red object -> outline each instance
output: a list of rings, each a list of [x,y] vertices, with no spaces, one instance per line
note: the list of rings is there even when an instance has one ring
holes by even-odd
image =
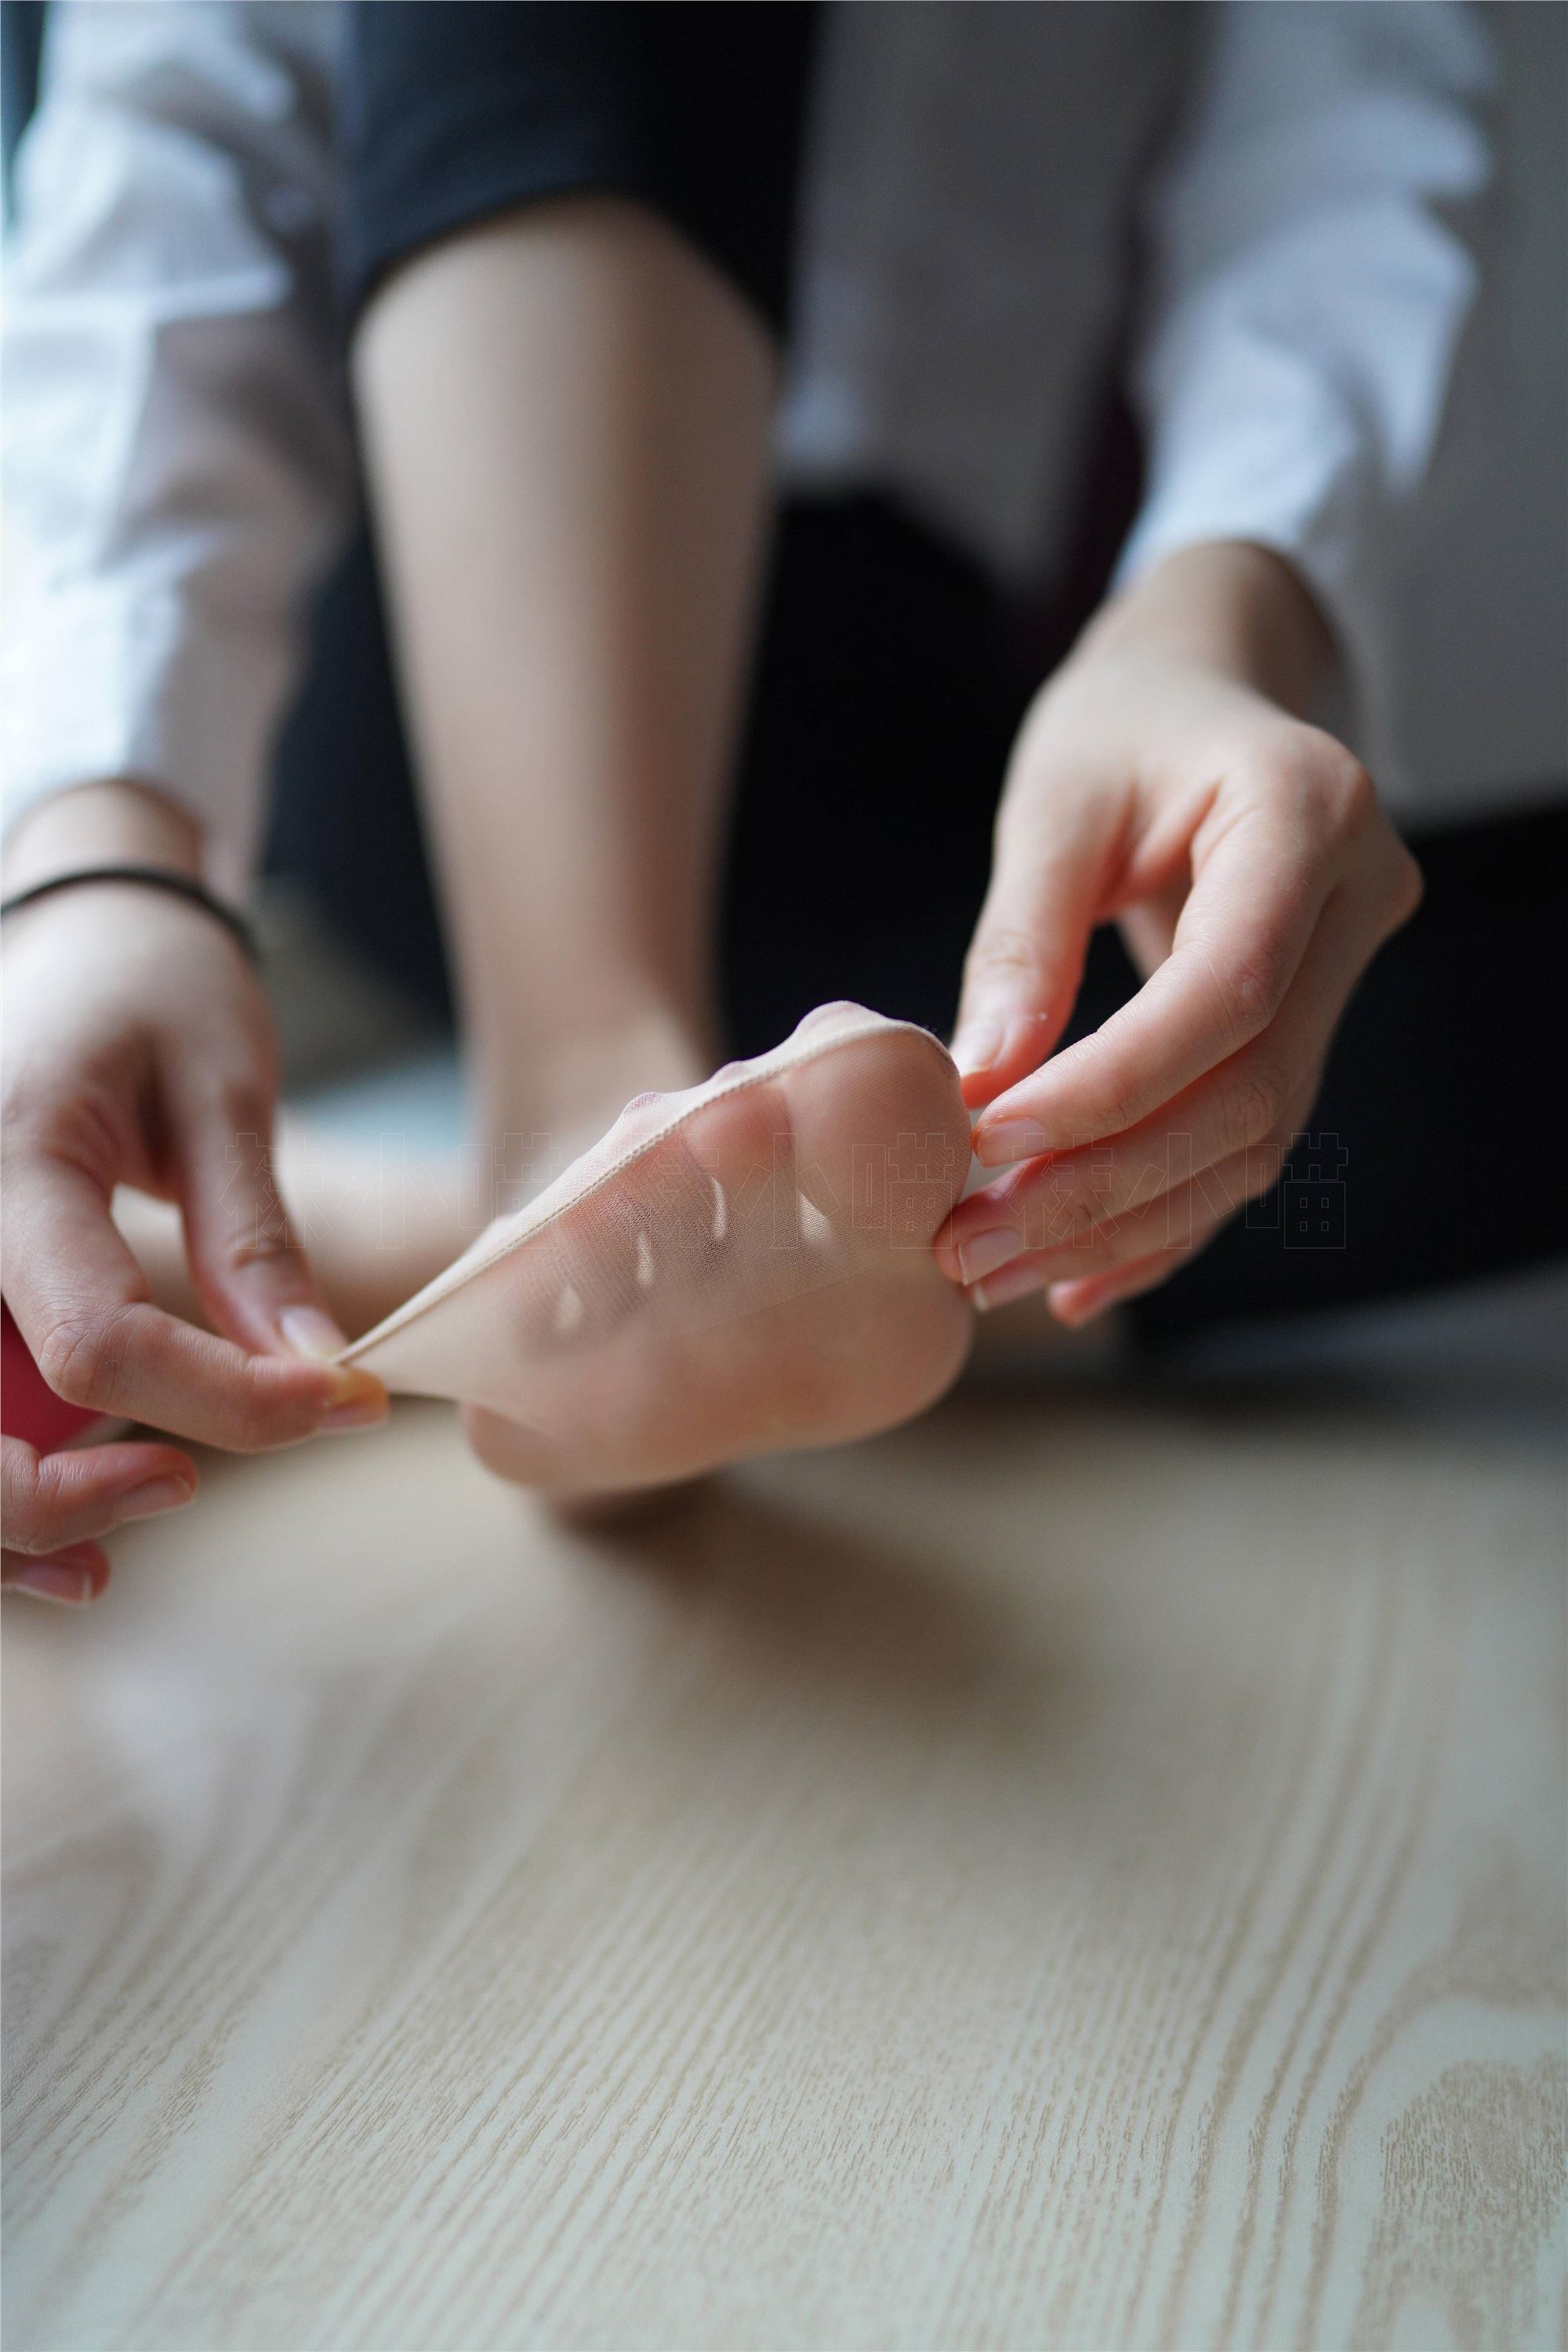
[[[24,1440],[43,1454],[64,1448],[103,1418],[95,1410],[79,1407],[58,1396],[48,1386],[7,1308],[0,1303],[0,1432]]]

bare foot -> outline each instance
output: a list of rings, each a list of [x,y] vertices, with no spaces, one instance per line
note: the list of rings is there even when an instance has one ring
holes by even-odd
[[[582,1495],[674,1482],[742,1455],[847,1440],[910,1418],[950,1385],[967,1352],[972,1310],[934,1264],[931,1239],[960,1194],[969,1159],[969,1124],[951,1060],[927,1034],[847,1004],[814,1013],[781,1048],[680,1094],[640,1097],[592,1150],[519,1214],[498,1221],[449,1271],[345,1354],[400,1390],[454,1397],[469,1405],[469,1436],[488,1466],[530,1486]]]

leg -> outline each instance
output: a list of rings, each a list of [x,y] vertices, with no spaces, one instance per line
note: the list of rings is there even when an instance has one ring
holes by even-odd
[[[584,1140],[639,1087],[689,1084],[713,1059],[711,943],[719,823],[762,549],[773,359],[763,327],[723,279],[649,213],[615,199],[584,198],[505,215],[422,252],[385,282],[363,318],[353,364],[403,667],[487,1134]]]
[[[713,944],[719,818],[759,568],[772,360],[763,332],[732,291],[663,225],[626,203],[593,199],[512,214],[439,245],[405,266],[374,298],[357,339],[355,371],[409,698],[489,1140],[549,1141],[552,1162],[593,1141],[632,1093],[689,1086],[714,1058]],[[510,1254],[449,1297],[449,1314],[420,1313],[405,1381],[489,1407],[474,1437],[491,1467],[554,1490],[611,1491],[683,1477],[745,1453],[853,1434],[919,1409],[955,1374],[969,1334],[967,1307],[943,1296],[927,1249],[902,1247],[886,1218],[879,1249],[853,1248],[856,1158],[936,1137],[944,1177],[967,1160],[967,1129],[946,1059],[880,1025],[811,1083],[809,1116],[783,1090],[728,1094],[712,1103],[689,1176],[710,1219],[694,1283],[685,1191],[661,1165],[646,1199],[617,1129],[577,1213],[523,1251],[540,1298],[519,1307],[522,1269]],[[828,1212],[792,1173],[778,1194],[815,1248],[727,1205],[765,1198],[776,1150],[805,1127],[812,1168],[842,1160]],[[571,1394],[568,1438],[543,1443],[541,1398]],[[953,1132],[927,1102],[934,1082]],[[455,1349],[456,1370],[421,1351]],[[562,1349],[584,1376],[569,1390]]]

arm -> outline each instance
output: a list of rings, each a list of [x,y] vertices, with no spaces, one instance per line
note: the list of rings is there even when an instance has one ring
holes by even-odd
[[[1309,1113],[1335,1025],[1368,960],[1418,901],[1419,881],[1359,761],[1304,717],[1339,646],[1364,685],[1375,677],[1377,548],[1427,466],[1475,268],[1442,207],[1480,187],[1488,164],[1473,107],[1488,79],[1486,45],[1465,11],[1447,6],[1299,5],[1220,11],[1216,51],[1192,126],[1157,194],[1153,301],[1137,370],[1152,436],[1152,486],[1110,602],[1037,699],[1016,745],[1000,815],[992,885],[967,965],[959,1043],[983,1164],[1023,1163],[956,1212],[941,1253],[952,1278],[983,1285],[981,1304],[1044,1287],[1058,1315],[1075,1321],[1163,1278],[1279,1171],[1282,1152]],[[1091,929],[1119,919],[1146,984],[1100,1032],[1046,1062],[1071,1013]]]
[[[7,488],[16,611],[6,662],[7,889],[89,865],[127,860],[168,866],[237,890],[249,858],[266,742],[289,677],[294,603],[342,496],[342,444],[311,275],[321,276],[326,181],[322,81],[290,8],[64,5],[54,11],[42,107],[20,157],[21,216],[7,279]],[[254,978],[223,929],[196,909],[147,891],[91,886],[23,908],[5,926],[5,1297],[47,1380],[72,1402],[232,1448],[274,1444],[385,1409],[376,1391],[313,1360],[334,1336],[272,1186],[269,1141],[277,1080],[269,1016]],[[46,1457],[5,1440],[5,1583],[62,1598],[89,1598],[108,1573],[98,1534],[195,1491],[195,1466],[174,1448],[119,1445]],[[159,1312],[109,1215],[117,1182],[176,1198],[214,1337]]]
[[[298,605],[342,520],[350,479],[347,435],[334,378],[328,241],[331,193],[328,128],[331,8],[58,0],[49,20],[41,104],[18,152],[18,215],[8,257],[5,334],[7,558],[16,577],[4,667],[5,822],[57,790],[119,776],[137,777],[176,801],[201,826],[209,878],[232,894],[247,881],[268,743],[293,673]]]
[[[1297,572],[1329,621],[1363,719],[1375,740],[1382,722],[1383,552],[1432,465],[1458,344],[1479,289],[1475,226],[1493,164],[1484,112],[1498,74],[1484,14],[1450,0],[1297,0],[1288,8],[1231,0],[1211,11],[1209,51],[1185,125],[1152,191],[1145,221],[1150,287],[1131,372],[1151,453],[1145,503],[1120,564],[1116,585],[1128,587],[1180,548],[1236,540],[1273,549]]]

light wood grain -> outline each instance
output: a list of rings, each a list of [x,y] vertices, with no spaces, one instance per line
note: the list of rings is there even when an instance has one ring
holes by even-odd
[[[853,1452],[753,1469],[638,1532],[567,1537],[469,1465],[445,1408],[402,1409],[389,1433],[212,1471],[199,1516],[123,1540],[112,1596],[90,1623],[7,1612],[6,2352],[458,2352],[520,2347],[1538,2347],[1564,2340],[1564,1556],[1561,1475],[1536,1426],[1279,1384],[1249,1394],[1066,1390],[962,1398],[921,1426]]]

